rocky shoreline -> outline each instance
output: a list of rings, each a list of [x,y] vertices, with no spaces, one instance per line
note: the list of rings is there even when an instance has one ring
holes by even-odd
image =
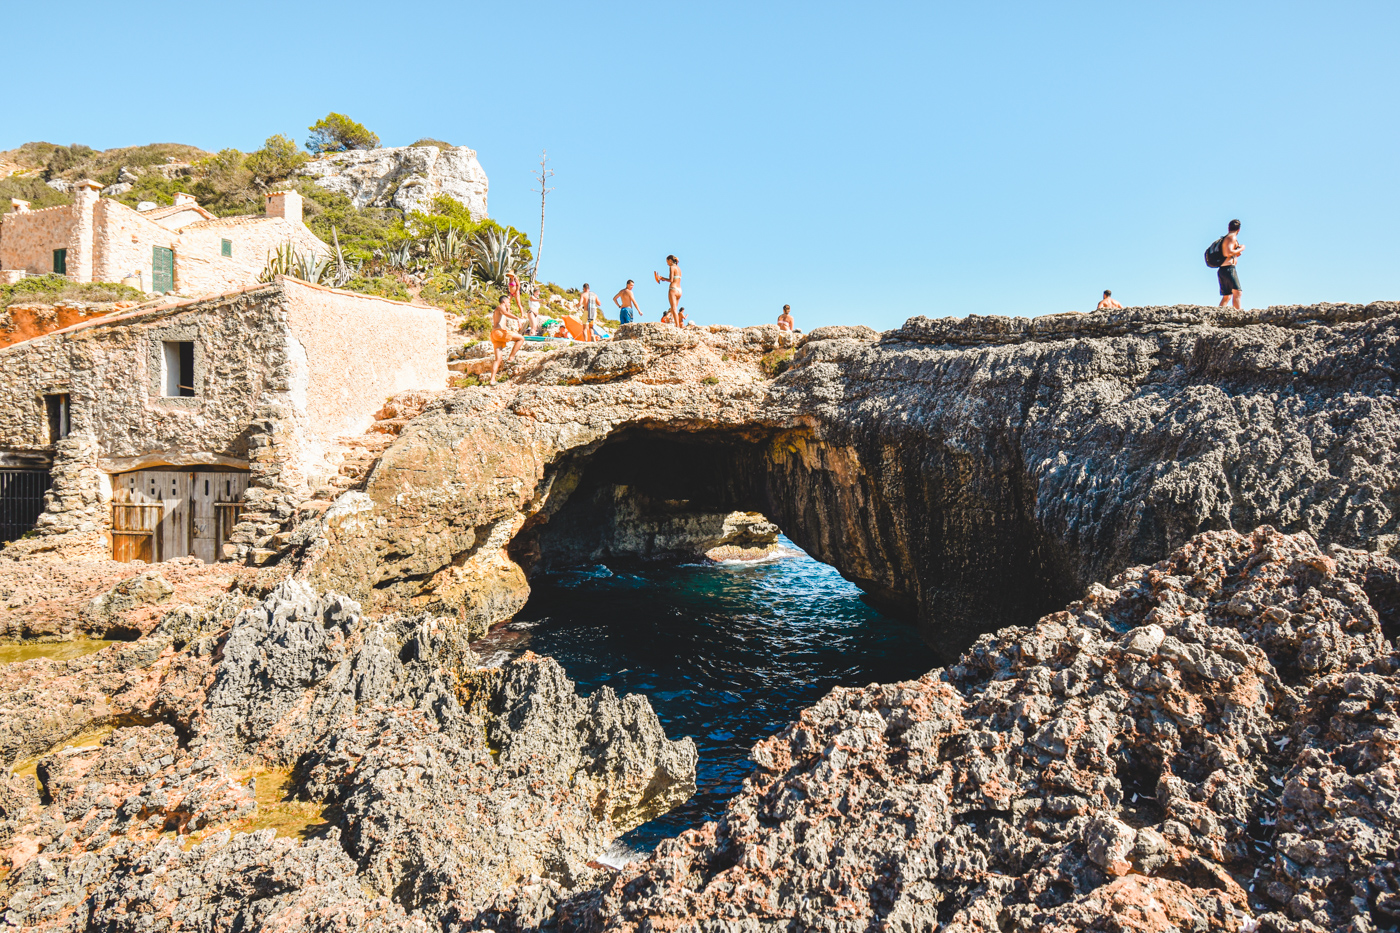
[[[1158,308],[1069,318],[911,321],[895,333],[827,327],[799,340],[768,327],[697,332],[627,324],[613,343],[549,353],[501,388],[456,391],[411,420],[364,483],[294,532],[294,557],[264,571],[61,563],[41,554],[0,560],[7,636],[49,642],[86,636],[127,639],[78,658],[24,660],[0,667],[0,747],[11,769],[0,788],[0,899],[7,928],[43,930],[438,930],[953,931],[1190,930],[1367,933],[1400,925],[1400,566],[1388,556],[1397,528],[1397,305],[1231,312]],[[751,753],[756,768],[721,817],[620,868],[608,849],[622,832],[684,801],[695,789],[695,745],[668,738],[646,698],[602,688],[583,698],[553,660],[532,655],[484,668],[468,643],[524,604],[531,576],[575,561],[747,556],[771,547],[779,529],[947,646],[948,664],[912,682],[837,689]],[[791,353],[785,372],[770,379],[768,360]]]

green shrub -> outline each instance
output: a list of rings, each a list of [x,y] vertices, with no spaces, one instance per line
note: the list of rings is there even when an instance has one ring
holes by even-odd
[[[16,304],[51,304],[62,301],[107,302],[145,300],[144,292],[116,283],[77,283],[57,275],[29,276],[16,283],[0,285],[0,308]]]
[[[30,202],[33,209],[39,209],[72,203],[73,197],[68,193],[57,191],[45,184],[41,177],[36,175],[0,177],[0,213],[11,211],[10,199],[15,198]]]
[[[388,275],[372,277],[356,277],[351,279],[342,286],[344,289],[406,302],[411,300],[411,296],[403,284],[397,279]]]
[[[761,359],[761,366],[764,372],[770,377],[776,377],[790,368],[795,351],[792,347],[783,349],[776,349],[764,355]]]
[[[304,197],[304,221],[313,233],[324,242],[332,243],[332,227],[348,260],[370,262],[376,250],[384,250],[410,239],[398,214],[394,210],[370,208],[358,209],[345,193],[329,191],[309,181],[304,181],[294,185]]]
[[[411,147],[429,147],[429,146],[443,150],[455,148],[453,145],[442,140],[428,137],[423,137],[411,144]]]
[[[245,166],[252,176],[256,184],[265,188],[293,176],[299,168],[309,161],[309,156],[298,148],[296,143],[286,135],[276,134],[266,139],[263,148],[247,155]]]
[[[363,150],[376,149],[381,145],[379,137],[360,124],[343,114],[332,112],[309,127],[311,134],[306,143],[306,149],[315,154],[353,150]]]
[[[704,384],[709,385],[715,385],[719,384],[720,380],[717,376],[707,376],[704,380],[702,380]]]
[[[482,385],[483,383],[480,377],[475,374],[466,374],[452,377],[449,381],[450,386],[454,388],[464,388]]]

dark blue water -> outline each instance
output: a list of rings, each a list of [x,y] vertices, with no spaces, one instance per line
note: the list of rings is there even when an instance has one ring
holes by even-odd
[[[777,732],[836,685],[858,686],[920,677],[937,664],[912,627],[883,615],[862,601],[860,591],[829,567],[808,557],[783,539],[789,556],[764,562],[677,566],[616,573],[602,567],[532,579],[532,598],[508,629],[521,634],[509,650],[528,648],[557,659],[584,694],[606,683],[620,694],[645,693],[671,738],[690,735],[699,747],[698,792],[687,804],[630,832],[624,842],[647,851],[659,841],[717,816],[752,768],[747,752],[759,740]]]

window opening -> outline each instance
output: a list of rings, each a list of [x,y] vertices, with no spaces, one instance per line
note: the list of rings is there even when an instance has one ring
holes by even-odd
[[[163,341],[162,346],[162,377],[163,395],[167,397],[195,397],[194,378],[194,343],[190,341]]]
[[[207,497],[210,491],[210,482],[206,479],[204,482],[204,495]]]
[[[54,249],[52,253],[53,267],[53,273],[61,275],[66,275],[66,248]]]
[[[54,443],[69,436],[71,429],[70,406],[70,395],[66,393],[48,395],[44,396],[49,432],[49,443]]]
[[[221,239],[221,255],[224,257],[232,257],[232,242],[228,239]]]

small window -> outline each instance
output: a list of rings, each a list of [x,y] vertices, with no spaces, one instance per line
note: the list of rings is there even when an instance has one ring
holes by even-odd
[[[61,275],[66,275],[66,248],[54,249],[52,253],[53,265],[53,273]]]
[[[221,255],[224,257],[232,257],[232,241],[228,239],[221,239]]]
[[[163,341],[162,376],[163,395],[169,397],[192,397],[196,394],[194,386],[194,343],[190,341]]]
[[[70,407],[70,394],[48,394],[44,398],[49,430],[49,443],[51,444],[69,436],[71,430]]]

